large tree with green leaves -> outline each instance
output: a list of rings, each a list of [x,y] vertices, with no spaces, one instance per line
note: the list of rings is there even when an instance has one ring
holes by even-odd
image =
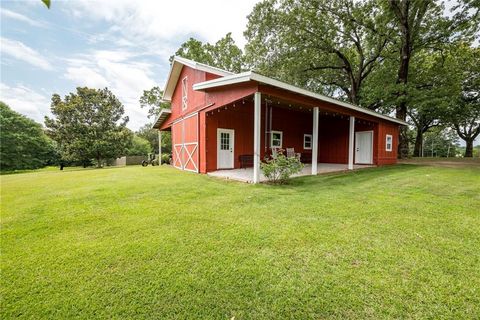
[[[147,123],[139,129],[135,134],[140,137],[148,141],[154,153],[158,155],[158,146],[159,148],[158,139],[158,130],[152,128],[152,123]],[[166,153],[171,154],[172,147],[171,146],[171,132],[167,131],[162,131],[162,153]]]
[[[141,108],[148,108],[148,113],[147,117],[155,119],[159,114],[162,109],[170,109],[170,103],[162,100],[163,92],[157,85],[148,90],[144,90],[142,95],[139,100]]]
[[[406,120],[409,110],[408,99],[408,89],[411,61],[415,55],[423,50],[442,50],[445,44],[461,41],[471,41],[478,29],[478,8],[474,8],[474,3],[469,1],[460,1],[453,8],[450,16],[444,15],[444,4],[437,0],[390,0],[381,2],[386,11],[391,14],[392,26],[396,33],[394,44],[397,49],[398,63],[396,83],[397,84],[395,107],[396,118]],[[398,148],[399,157],[406,157],[408,150],[408,138],[406,132],[407,128],[401,128],[400,133],[400,142]]]
[[[88,161],[92,159],[96,160],[97,166],[101,166],[105,160],[123,156],[131,142],[132,134],[126,127],[129,118],[124,115],[124,107],[109,89],[95,89],[78,87],[75,93],[70,93],[62,100],[58,93],[52,96],[51,110],[53,118],[45,117],[45,124],[51,137],[58,143],[63,160],[71,160]]]
[[[163,92],[157,85],[149,90],[145,90],[139,100],[141,108],[148,108],[148,113],[147,117],[155,119],[159,114],[162,109],[170,109],[170,103],[162,100]],[[153,123],[147,123],[139,129],[136,133],[139,137],[147,140],[155,154],[158,154],[159,150],[158,141],[158,130],[153,128]],[[171,153],[171,136],[169,132],[164,132],[162,135],[162,153]]]
[[[388,44],[391,34],[386,17],[374,0],[363,1],[345,0],[319,0],[315,1],[305,0],[266,0],[257,4],[248,18],[248,23],[245,35],[247,39],[246,54],[249,65],[263,73],[318,92],[338,96],[356,104],[362,104],[362,84],[382,59],[382,54]],[[374,109],[376,104],[364,106]]]
[[[152,151],[152,146],[151,146],[149,141],[135,134],[133,137],[131,144],[127,147],[126,155],[131,156],[141,156],[141,155],[145,156]]]
[[[235,44],[235,42],[231,36],[231,33],[227,33],[225,37],[221,39],[214,44],[204,43],[196,39],[192,38],[182,44],[179,49],[175,53],[175,55],[213,66],[233,72],[237,73],[242,71],[244,64],[244,58],[242,50]]]
[[[444,120],[452,126],[459,136],[466,144],[465,157],[473,157],[473,143],[480,134],[480,48],[473,48],[467,45],[459,46],[449,54],[447,62],[449,65],[449,72],[457,77],[459,88],[457,95],[451,98],[444,116]]]
[[[0,163],[0,167],[2,171],[39,168],[49,164],[53,164],[56,160],[55,146],[52,140],[46,136],[41,125],[25,116],[13,111],[9,106],[0,101],[0,124],[1,128],[0,133],[0,146],[1,152]]]

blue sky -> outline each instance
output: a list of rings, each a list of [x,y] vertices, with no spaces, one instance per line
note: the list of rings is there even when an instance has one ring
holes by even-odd
[[[64,1],[53,0],[50,11],[39,0],[17,1],[1,1],[1,99],[19,112],[43,124],[43,117],[49,114],[50,100],[53,93],[64,95],[75,90],[76,86],[86,86],[99,88],[108,87],[123,103],[130,118],[129,128],[135,130],[147,122],[146,110],[140,108],[138,100],[143,91],[158,84],[162,89],[169,69],[169,58],[184,41],[191,37],[214,43],[229,31],[241,48],[246,43],[243,34],[249,14],[257,0],[227,1],[218,0],[200,1],[144,1],[118,0],[86,1],[82,0]]]

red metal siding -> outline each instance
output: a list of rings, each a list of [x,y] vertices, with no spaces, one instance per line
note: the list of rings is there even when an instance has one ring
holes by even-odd
[[[172,97],[172,114],[162,129],[172,128],[173,159],[176,166],[195,171],[205,172],[217,170],[217,128],[234,129],[234,168],[240,167],[239,154],[253,154],[253,107],[252,94],[260,89],[264,93],[305,106],[303,110],[285,108],[276,106],[272,107],[272,130],[283,132],[283,148],[294,148],[296,152],[308,153],[312,151],[303,149],[303,135],[312,133],[312,113],[309,107],[320,106],[319,137],[319,146],[318,161],[328,163],[348,163],[348,133],[349,123],[347,115],[354,115],[357,119],[354,131],[364,131],[373,130],[373,163],[379,165],[396,163],[398,139],[398,125],[367,115],[328,103],[320,102],[313,99],[271,87],[248,83],[212,89],[207,93],[193,91],[192,84],[219,77],[218,76],[184,67],[181,73],[177,87]],[[266,105],[262,104],[261,113],[261,159],[268,153],[265,146],[270,144],[270,136],[265,134]],[[182,96],[181,89],[181,82],[184,77],[188,77],[188,110],[182,110],[181,105]],[[385,150],[385,134],[393,134],[393,148],[390,153]],[[344,113],[344,116],[326,115],[324,111]],[[190,118],[184,119],[195,112],[199,113]],[[242,103],[243,97],[247,97]]]
[[[397,153],[399,133],[399,126],[393,123],[385,122],[380,122],[378,128],[378,137],[377,141],[378,159],[377,164],[380,165],[394,164],[397,163]],[[393,141],[392,151],[386,151],[386,135],[388,134],[392,135]]]
[[[194,84],[218,78],[220,76],[193,69],[185,66],[182,69],[171,100],[171,114],[168,120],[162,125],[161,130],[168,129],[172,124],[174,122],[179,119],[203,108],[206,106],[206,94],[203,92],[193,90],[193,86]],[[187,95],[187,108],[182,111],[182,80],[187,76],[187,84],[188,88]]]
[[[175,167],[186,170],[193,171],[199,171],[198,126],[199,123],[198,114],[195,114],[172,124],[172,158]]]
[[[213,171],[217,170],[217,128],[230,129],[235,130],[234,139],[234,167],[236,168],[240,167],[238,156],[244,154],[253,154],[253,102],[249,102],[244,105],[243,104],[234,108],[222,109],[220,112],[216,110],[208,113],[206,117],[206,171]]]

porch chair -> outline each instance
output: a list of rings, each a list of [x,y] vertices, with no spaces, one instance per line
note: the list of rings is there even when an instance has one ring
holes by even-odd
[[[271,153],[272,153],[271,157],[274,159],[276,159],[278,155],[278,149],[276,148],[271,148]]]
[[[301,153],[295,153],[295,152],[294,148],[286,148],[286,156],[289,157],[297,157],[300,161]]]

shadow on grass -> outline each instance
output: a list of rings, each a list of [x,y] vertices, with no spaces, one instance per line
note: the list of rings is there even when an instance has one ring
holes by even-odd
[[[306,176],[293,178],[287,183],[282,185],[262,184],[264,186],[280,190],[294,190],[301,192],[310,192],[314,189],[327,189],[333,186],[342,186],[353,183],[362,183],[373,179],[382,178],[413,170],[418,169],[419,165],[401,164],[397,165],[363,169],[352,171],[345,171],[322,174],[315,176]]]

